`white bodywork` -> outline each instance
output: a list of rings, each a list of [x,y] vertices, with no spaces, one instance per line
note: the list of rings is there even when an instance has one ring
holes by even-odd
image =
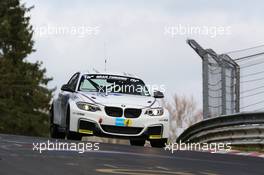
[[[161,108],[161,104],[160,99],[155,98],[151,96],[131,95],[132,94],[112,93],[104,94],[96,92],[89,92],[79,91],[78,89],[81,77],[84,75],[91,75],[88,73],[82,73],[78,72],[76,77],[76,82],[75,92],[71,92],[61,91],[58,96],[58,98],[54,100],[53,104],[54,124],[56,124],[62,128],[66,128],[66,120],[67,110],[71,111],[70,112],[70,119],[69,130],[73,132],[77,132],[82,133],[79,128],[79,120],[88,121],[96,124],[99,129],[101,133],[113,136],[135,137],[143,135],[149,127],[154,126],[162,126],[162,132],[159,139],[168,138],[169,136],[169,115],[167,110],[163,108],[163,114],[159,116],[151,116],[145,113],[148,109],[157,108]],[[123,112],[122,116],[115,117],[107,115],[105,108],[106,106],[122,108],[124,111],[126,108],[141,109],[142,111],[139,117],[135,118],[126,118]],[[102,125],[125,127],[136,127],[143,128],[140,133],[132,134],[113,132],[108,132],[103,129]],[[80,109],[77,105],[78,102],[83,102],[93,104],[101,109],[97,111],[88,111]],[[131,76],[125,76],[120,74],[100,73],[92,73],[92,75],[113,75],[127,77],[133,77]],[[124,125],[121,123],[124,122]]]

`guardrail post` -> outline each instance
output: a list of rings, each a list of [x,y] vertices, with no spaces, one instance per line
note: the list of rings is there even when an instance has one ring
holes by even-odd
[[[202,64],[203,80],[203,113],[204,119],[209,118],[210,118],[209,105],[209,89],[208,84],[209,80],[208,65],[209,67],[208,60],[208,55],[207,53],[204,57]]]
[[[224,60],[221,56],[220,60],[221,72],[221,107],[222,109],[221,114],[224,115],[227,113],[226,108],[226,65]]]
[[[235,68],[236,72],[236,83],[235,81],[236,85],[235,83],[236,88],[235,89],[236,101],[235,106],[236,104],[235,108],[235,112],[238,113],[240,112],[240,68],[237,64],[236,70]]]

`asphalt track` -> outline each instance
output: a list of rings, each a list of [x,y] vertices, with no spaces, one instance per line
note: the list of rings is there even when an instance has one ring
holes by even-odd
[[[187,151],[178,151],[173,154],[162,149],[109,144],[105,144],[101,143],[99,151],[88,151],[81,154],[75,151],[45,151],[40,154],[39,151],[33,150],[33,143],[42,142],[47,142],[48,138],[41,138],[0,134],[0,175],[75,175],[95,175],[99,174],[108,175],[118,174],[125,175],[155,175],[159,174],[164,175],[235,175],[264,175],[264,159],[262,158],[241,156],[237,155],[219,154],[206,153]],[[59,140],[65,142],[70,141]]]

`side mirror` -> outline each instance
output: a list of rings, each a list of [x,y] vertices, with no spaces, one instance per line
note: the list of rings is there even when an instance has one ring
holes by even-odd
[[[160,91],[155,91],[154,94],[154,98],[164,98],[164,94]]]
[[[61,90],[64,91],[70,92],[74,92],[75,91],[71,89],[68,84],[64,84],[63,86],[62,84]]]

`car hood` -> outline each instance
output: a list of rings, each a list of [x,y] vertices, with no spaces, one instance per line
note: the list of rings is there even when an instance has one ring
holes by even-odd
[[[107,106],[120,106],[120,107],[124,105],[128,107],[130,106],[143,108],[145,107],[149,107],[155,102],[155,98],[150,96],[145,96],[131,95],[116,93],[111,93],[107,95],[103,94],[105,93],[100,93],[94,92],[96,93],[87,92],[85,93],[81,92],[82,98],[83,100],[83,97],[87,99],[88,101],[92,101],[92,102]]]

